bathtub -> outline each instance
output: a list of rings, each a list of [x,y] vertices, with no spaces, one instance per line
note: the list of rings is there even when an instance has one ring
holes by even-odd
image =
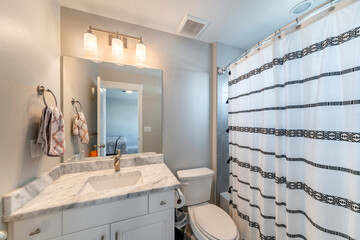
[[[229,214],[229,203],[230,197],[228,192],[223,192],[221,193],[220,194],[220,208],[221,208],[226,212]]]

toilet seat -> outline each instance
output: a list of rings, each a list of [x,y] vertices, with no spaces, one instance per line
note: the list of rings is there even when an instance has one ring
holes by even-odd
[[[217,206],[212,204],[203,204],[205,205],[200,205],[189,207],[190,221],[192,227],[196,237],[201,240],[234,240],[238,239],[238,232],[236,227],[233,221],[228,214]]]

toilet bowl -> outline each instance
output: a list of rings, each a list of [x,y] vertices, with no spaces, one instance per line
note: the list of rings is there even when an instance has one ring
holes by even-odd
[[[236,226],[233,221],[227,213],[223,210],[217,206],[212,204],[207,203],[205,204],[192,206],[188,208],[190,220],[190,224],[195,236],[199,240],[239,240],[239,235]]]
[[[208,203],[211,193],[212,177],[215,173],[211,169],[205,168],[197,168],[195,169],[182,170],[177,172],[178,177],[181,184],[181,189],[185,197],[185,204],[188,208],[190,223],[193,233],[198,240],[239,240],[239,234],[236,225],[228,214],[218,206]]]

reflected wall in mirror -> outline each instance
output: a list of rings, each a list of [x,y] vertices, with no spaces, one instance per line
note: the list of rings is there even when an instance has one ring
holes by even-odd
[[[106,62],[96,63],[89,60],[63,56],[62,61],[62,106],[66,127],[66,149],[64,157],[64,162],[78,160],[91,156],[104,156],[116,154],[116,150],[120,149],[122,154],[129,154],[143,152],[162,152],[162,70],[143,68],[137,68],[133,66],[121,66]],[[86,142],[86,133],[89,137]]]

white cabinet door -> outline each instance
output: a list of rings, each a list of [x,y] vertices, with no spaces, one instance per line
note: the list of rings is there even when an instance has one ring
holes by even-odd
[[[62,236],[51,240],[110,240],[110,225],[104,225],[104,226],[93,228],[86,230]]]
[[[167,210],[132,219],[123,221],[116,223],[111,224],[111,240],[169,240],[174,240],[174,209],[169,209]]]

